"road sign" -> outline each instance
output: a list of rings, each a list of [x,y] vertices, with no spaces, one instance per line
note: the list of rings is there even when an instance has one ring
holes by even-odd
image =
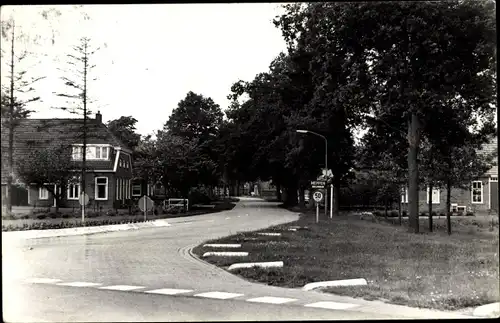
[[[326,182],[327,181],[311,181],[311,186],[313,189],[318,188],[322,189],[325,188]]]
[[[316,202],[320,202],[323,198],[323,196],[322,192],[319,191],[315,191],[313,194],[313,198]]]
[[[138,205],[141,211],[145,212],[146,211],[150,211],[153,209],[154,205],[154,203],[152,199],[145,195],[139,199]]]
[[[86,193],[79,195],[79,204],[82,205],[87,205],[89,202],[89,197],[87,193]]]

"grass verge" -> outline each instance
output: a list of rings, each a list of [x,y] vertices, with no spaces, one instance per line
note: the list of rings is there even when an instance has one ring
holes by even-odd
[[[257,236],[255,232],[242,233],[204,243],[242,243],[241,251],[249,251],[249,257],[208,257],[203,259],[224,269],[231,264],[241,262],[283,261],[285,267],[264,269],[255,268],[238,270],[233,272],[247,279],[282,287],[300,287],[311,282],[358,278],[366,278],[368,286],[361,286],[323,289],[324,291],[372,300],[376,299],[398,304],[444,310],[455,310],[499,301],[498,220],[496,225],[488,225],[488,219],[456,218],[451,221],[454,228],[452,236],[446,234],[445,219],[435,219],[436,233],[425,232],[423,219],[420,234],[408,233],[404,223],[402,227],[374,218],[368,220],[355,216],[340,216],[331,220],[322,220],[316,225],[314,215],[309,214],[292,223],[272,227],[265,230],[283,233],[280,237]],[[214,250],[200,245],[192,251],[200,256],[205,252]],[[290,226],[307,226],[310,230],[287,231]]]

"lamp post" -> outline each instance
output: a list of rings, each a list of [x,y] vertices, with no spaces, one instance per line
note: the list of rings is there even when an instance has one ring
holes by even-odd
[[[305,130],[299,129],[295,131],[298,133],[306,134],[309,133],[315,135],[324,139],[325,143],[325,176],[327,176],[328,172],[328,160],[327,155],[328,145],[327,138],[324,136],[315,132],[307,130]],[[327,198],[328,196],[327,191],[328,193],[326,186],[325,188],[325,216],[327,216]]]

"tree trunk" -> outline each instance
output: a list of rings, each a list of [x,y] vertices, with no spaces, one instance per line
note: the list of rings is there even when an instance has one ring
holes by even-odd
[[[402,225],[402,202],[401,193],[401,189],[398,191],[400,191],[399,196],[399,208],[398,213],[399,225]]]
[[[447,210],[446,210],[447,230],[448,234],[451,235],[451,182],[449,178],[447,181],[446,187],[447,186],[446,206]]]
[[[299,186],[295,183],[291,183],[289,184],[288,184],[286,192],[286,198],[285,205],[289,207],[291,207],[296,206],[298,202],[297,191],[297,186]]]
[[[432,209],[432,196],[433,184],[431,181],[429,184],[429,191],[428,195],[429,205],[428,209],[429,211],[429,231],[432,232],[433,232],[433,226]]]
[[[301,185],[300,184],[299,191],[299,207],[301,208],[305,208],[305,190],[303,186]]]
[[[334,187],[334,197],[333,212],[333,216],[339,216],[340,198],[340,189],[341,187],[340,182],[339,180],[335,180]]]
[[[384,215],[387,220],[388,217],[388,201],[385,191],[384,193]]]
[[[409,232],[418,233],[419,231],[418,198],[419,188],[418,181],[419,177],[418,170],[418,150],[420,142],[420,122],[415,112],[413,112],[409,121],[408,122],[408,141],[409,145],[408,152],[409,186],[408,192]]]
[[[12,197],[13,165],[13,153],[14,131],[14,52],[15,24],[13,24],[12,27],[11,51],[10,82],[9,122],[8,152],[8,170],[9,172],[7,180],[6,195],[6,201],[1,201],[6,203],[6,211],[8,215],[12,215]]]
[[[236,196],[240,196],[240,188],[239,184],[240,184],[239,180],[236,180]]]
[[[282,201],[281,186],[280,184],[276,184],[276,198],[279,200],[277,201]]]

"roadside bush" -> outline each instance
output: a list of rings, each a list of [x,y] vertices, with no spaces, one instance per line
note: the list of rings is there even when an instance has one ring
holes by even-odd
[[[70,218],[71,216],[71,215],[67,213],[63,213],[65,214],[62,214],[62,218]]]
[[[474,216],[474,213],[469,211],[469,212],[466,213],[466,216]]]
[[[99,212],[91,211],[92,212],[88,212],[85,216],[88,218],[95,218],[99,216],[100,216]]]
[[[3,215],[2,213],[2,219],[5,220],[15,220],[15,219],[14,215],[10,214]]]
[[[437,216],[437,212],[433,211],[432,213],[432,217],[436,217]]]
[[[45,214],[39,214],[35,217],[38,219],[44,219],[48,216]]]
[[[405,210],[403,211],[402,212],[402,216],[404,217],[408,216],[407,211]]]
[[[192,188],[190,192],[189,193],[188,198],[190,202],[191,205],[198,204],[209,204],[211,201],[211,197],[210,199],[208,189],[202,188],[203,187],[200,187],[196,188]]]
[[[446,215],[442,212],[438,214],[440,215],[438,216],[442,217],[446,217]]]
[[[399,216],[399,212],[394,210],[393,210],[389,213],[389,217],[397,217]]]
[[[164,209],[164,213],[169,214],[176,214],[180,213],[180,209],[179,207],[171,206],[166,206]]]
[[[106,213],[106,216],[112,216],[110,217],[118,215],[116,211],[112,210],[108,210]]]
[[[29,214],[25,214],[20,217],[22,219],[29,219],[30,217],[30,215]]]
[[[371,213],[373,214],[373,215],[377,217],[380,217],[384,215],[379,211],[375,211]]]
[[[52,212],[51,212],[47,215],[51,218],[54,219],[60,216],[60,213]]]

